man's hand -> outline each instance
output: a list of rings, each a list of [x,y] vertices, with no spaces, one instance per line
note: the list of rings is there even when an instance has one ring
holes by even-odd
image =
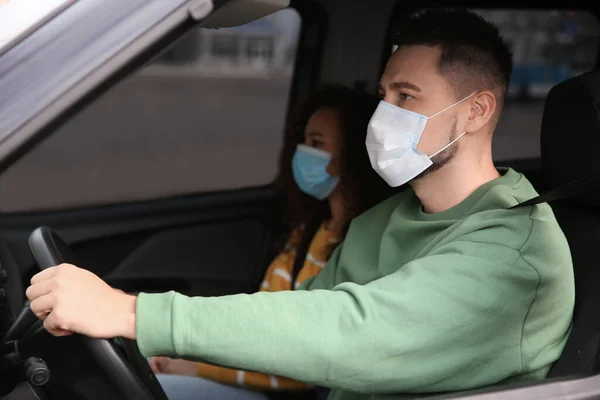
[[[152,357],[149,362],[152,371],[156,374],[167,374],[178,375],[197,376],[197,362],[180,359],[175,359],[168,357]]]
[[[61,336],[77,333],[96,338],[110,338],[118,336],[135,339],[135,313],[137,297],[126,294],[112,288],[90,271],[67,264],[61,264],[38,273],[31,279],[31,286],[26,290],[26,295],[30,301],[30,307],[37,317],[44,321],[44,328],[54,336]]]

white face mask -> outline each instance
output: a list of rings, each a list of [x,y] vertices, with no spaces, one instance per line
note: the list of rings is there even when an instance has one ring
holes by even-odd
[[[466,132],[462,133],[449,143],[430,156],[426,155],[418,150],[417,146],[428,120],[459,104],[477,93],[474,93],[429,117],[396,106],[385,102],[381,101],[369,124],[366,139],[366,146],[373,169],[392,187],[400,186],[412,180],[432,165],[431,158],[443,151],[460,139]]]

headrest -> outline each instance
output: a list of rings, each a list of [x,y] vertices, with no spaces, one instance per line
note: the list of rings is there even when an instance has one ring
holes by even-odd
[[[600,172],[600,69],[570,78],[552,88],[547,97],[543,114],[541,133],[541,155],[545,179],[549,189],[555,188],[578,179],[595,172]],[[596,206],[600,205],[600,196],[586,196],[576,202]]]

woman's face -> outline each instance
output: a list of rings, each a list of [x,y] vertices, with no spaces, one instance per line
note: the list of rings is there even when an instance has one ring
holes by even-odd
[[[331,176],[339,176],[341,172],[342,132],[338,114],[335,110],[328,108],[321,108],[314,113],[309,119],[305,128],[305,139],[304,144],[329,153],[333,156],[328,166],[327,171]]]

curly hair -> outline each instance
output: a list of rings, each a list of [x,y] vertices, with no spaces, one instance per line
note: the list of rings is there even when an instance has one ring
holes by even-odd
[[[368,124],[380,100],[377,96],[360,92],[342,85],[332,84],[323,84],[312,91],[302,104],[290,118],[280,158],[279,175],[276,182],[278,187],[286,196],[287,206],[286,221],[290,229],[300,228],[308,224],[319,223],[331,217],[327,199],[320,201],[302,192],[298,187],[293,177],[292,168],[292,161],[297,145],[305,140],[305,127],[310,117],[317,111],[324,108],[334,110],[338,115],[342,131],[340,187],[347,211],[348,219],[342,231],[342,240],[352,219],[391,195],[398,190],[389,187],[371,166],[365,146],[366,135]]]

